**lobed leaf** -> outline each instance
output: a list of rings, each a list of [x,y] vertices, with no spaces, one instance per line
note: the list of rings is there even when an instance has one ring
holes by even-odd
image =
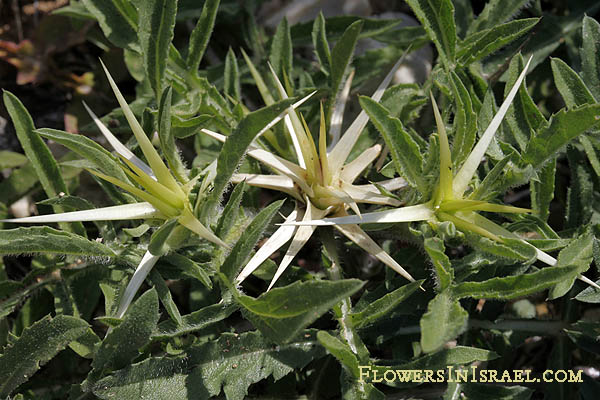
[[[98,382],[94,389],[94,394],[103,399],[126,398],[150,398],[158,400],[183,400],[192,398],[203,399],[218,395],[222,390],[228,400],[242,400],[247,396],[249,386],[270,376],[276,381],[282,378],[294,370],[302,368],[312,361],[325,355],[323,348],[319,345],[314,331],[305,331],[286,344],[274,346],[257,332],[235,333],[224,333],[216,340],[190,346],[183,357],[155,357],[127,367]]]
[[[600,104],[595,104],[585,106],[575,107],[569,110],[562,109],[552,117],[548,123],[543,127],[537,133],[529,142],[522,156],[524,162],[530,164],[535,168],[540,167],[547,159],[551,157],[565,145],[575,138],[596,125],[600,119]]]

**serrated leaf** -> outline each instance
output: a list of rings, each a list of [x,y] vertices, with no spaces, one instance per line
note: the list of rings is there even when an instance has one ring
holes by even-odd
[[[136,49],[138,47],[137,24],[137,12],[132,4],[122,2],[99,0],[82,0],[85,7],[97,20],[105,36],[115,45],[122,48]],[[121,4],[124,8],[119,7]]]
[[[471,297],[478,299],[494,299],[507,300],[526,296],[546,289],[556,284],[577,274],[578,266],[570,265],[562,268],[552,267],[547,267],[536,272],[515,276],[493,278],[482,282],[466,282],[460,283],[452,288],[453,295],[458,298]]]
[[[455,338],[465,330],[468,317],[467,311],[462,308],[458,300],[453,297],[451,292],[447,290],[436,295],[434,299],[429,302],[427,311],[420,320],[421,334],[421,347],[424,353],[429,353],[434,352],[443,346],[446,342]]]
[[[556,166],[556,159],[552,159],[542,166],[541,170],[538,174],[538,180],[530,182],[531,200],[531,206],[533,213],[543,221],[547,221],[550,213],[550,204],[554,197]]]
[[[426,238],[424,242],[424,247],[432,263],[433,263],[437,279],[436,281],[439,291],[444,291],[452,282],[454,278],[454,272],[449,258],[446,256],[444,242],[439,238],[433,237],[431,238]]]
[[[423,194],[426,190],[427,184],[424,178],[422,169],[423,161],[418,145],[406,131],[399,119],[391,117],[388,110],[375,101],[367,97],[361,96],[359,99],[361,106],[369,116],[370,120],[381,134],[390,150],[397,172],[406,179],[408,183],[417,188]]]
[[[124,367],[133,359],[139,355],[139,349],[146,345],[150,340],[150,336],[154,332],[159,317],[157,292],[153,288],[144,293],[135,301],[126,314],[122,322],[110,332],[102,342],[91,365],[92,369],[87,378],[82,384],[83,390],[90,390],[95,382],[107,371]]]
[[[536,168],[540,166],[574,138],[596,125],[600,119],[600,104],[577,107],[568,110],[562,109],[551,118],[547,125],[540,129],[534,137],[530,140],[522,157],[524,161]]]
[[[188,54],[186,62],[189,69],[195,73],[196,73],[206,49],[213,30],[220,1],[221,0],[208,0],[204,2],[201,14],[195,27],[191,34],[190,38]]]
[[[195,345],[190,348],[183,357],[168,357],[152,358],[126,368],[98,382],[93,393],[103,399],[151,398],[156,400],[203,399],[218,395],[222,390],[228,400],[243,400],[247,395],[249,386],[272,375],[275,381],[279,380],[295,369],[301,369],[311,361],[325,356],[323,347],[319,345],[314,331],[305,331],[287,344],[274,346],[257,332],[248,332],[241,334],[223,333],[218,340]]]
[[[4,397],[9,396],[12,391],[25,382],[44,364],[50,360],[70,343],[84,334],[89,326],[85,321],[71,316],[60,315],[54,318],[47,316],[43,318],[24,330],[20,337],[10,346],[6,348],[0,358],[0,396]]]
[[[91,241],[85,238],[75,234],[47,227],[39,226],[27,228],[19,228],[8,230],[0,230],[0,254],[9,254],[13,255],[39,253],[81,255],[79,256],[100,257],[115,257],[115,253],[107,246],[96,241]]]
[[[479,31],[469,36],[460,44],[460,48],[457,53],[457,58],[459,63],[465,66],[482,59],[508,44],[524,34],[534,27],[540,19],[538,18],[527,18],[493,26],[489,29],[483,31]]]
[[[70,150],[84,158],[101,171],[124,182],[130,182],[120,166],[118,160],[108,151],[94,141],[84,136],[53,129],[45,128],[35,130],[43,137],[56,142],[66,147]]]
[[[594,19],[586,15],[583,17],[582,36],[581,61],[582,67],[582,76],[587,86],[593,94],[596,99],[600,99],[600,78],[598,74],[600,70],[600,24]]]
[[[215,233],[220,238],[224,239],[233,226],[236,224],[240,210],[240,205],[245,191],[248,185],[244,182],[237,184],[233,190],[225,207],[219,219]]]
[[[557,58],[551,58],[551,64],[554,82],[567,106],[569,108],[586,104],[592,104],[596,102],[592,94],[578,75],[572,68],[563,61]]]
[[[244,231],[227,257],[220,268],[220,270],[231,282],[238,275],[248,259],[254,247],[263,234],[271,220],[283,204],[284,200],[280,200],[263,209],[259,214],[254,217],[252,221]]]
[[[36,133],[32,118],[20,100],[14,94],[4,90],[3,95],[4,104],[13,122],[17,136],[26,155],[36,172],[41,184],[48,197],[53,197],[57,196],[61,193],[68,194],[68,191],[57,163],[49,149],[40,136]],[[84,226],[79,222],[72,223],[60,223],[62,229],[84,236],[86,232]],[[57,214],[64,210],[59,206],[52,207]]]
[[[192,333],[208,327],[226,318],[239,308],[234,304],[215,304],[203,308],[186,315],[182,316],[182,320],[177,326],[172,319],[159,323],[157,332],[152,335],[152,340],[163,340]]]
[[[146,0],[138,3],[139,20],[138,35],[144,62],[144,70],[157,99],[162,96],[169,50],[174,33],[175,19],[177,11],[177,0]]]
[[[456,28],[454,20],[454,6],[450,0],[407,0],[407,2],[427,32],[430,38],[434,43],[439,53],[443,63],[448,66],[454,63],[456,47]]]
[[[255,137],[265,126],[279,115],[294,102],[294,99],[286,99],[269,106],[248,114],[237,126],[235,130],[228,138],[222,148],[217,161],[217,174],[214,183],[213,190],[202,206],[201,221],[206,221],[213,218],[217,214],[215,210],[232,176]]]
[[[316,281],[297,282],[281,288],[275,288],[257,298],[242,295],[238,295],[236,299],[243,308],[244,315],[268,338],[278,343],[286,343],[294,337],[304,328],[309,325],[343,299],[355,293],[363,286],[363,282],[355,279],[349,279],[338,281]]]
[[[326,24],[324,16],[321,11],[318,16],[315,18],[311,35],[314,49],[322,70],[327,74],[329,74],[331,70],[331,54],[326,33]]]
[[[358,329],[368,325],[387,315],[394,310],[397,306],[408,298],[419,288],[423,281],[418,281],[412,282],[393,291],[370,303],[358,312],[351,312],[350,316],[353,326]]]
[[[450,75],[454,96],[456,103],[456,109],[453,132],[452,160],[455,167],[460,166],[468,156],[475,142],[477,131],[477,118],[473,108],[471,97],[466,87],[456,73],[452,72]]]
[[[293,52],[290,30],[286,17],[284,17],[279,24],[273,37],[270,50],[269,60],[274,70],[278,77],[283,78],[285,77],[289,80],[291,80]]]
[[[565,221],[565,228],[577,228],[584,225],[589,222],[593,214],[594,194],[593,174],[585,161],[586,158],[583,152],[574,147],[569,146],[567,149],[567,156],[571,173],[571,183],[567,192],[567,199]]]
[[[492,0],[487,3],[482,11],[477,18],[469,28],[469,32],[475,32],[495,27],[496,26],[507,21],[517,15],[520,9],[526,6],[530,2],[527,0]]]
[[[343,34],[334,46],[331,52],[331,72],[330,77],[331,99],[330,104],[336,98],[347,68],[351,61],[357,41],[363,25],[363,21],[356,21],[347,27]]]
[[[577,266],[577,274],[567,277],[553,287],[549,293],[548,298],[552,300],[563,296],[571,289],[578,275],[584,272],[588,269],[593,258],[593,245],[594,237],[592,233],[587,233],[574,240],[565,248],[559,254],[557,260],[556,268],[563,268],[569,266]]]
[[[347,368],[354,378],[359,378],[359,362],[355,354],[354,354],[349,346],[330,334],[326,331],[319,331],[317,334],[317,338],[322,345],[345,367]]]
[[[239,69],[236,57],[232,49],[230,47],[225,58],[224,77],[224,93],[228,95],[233,99],[239,102],[241,99],[241,93],[240,80]]]

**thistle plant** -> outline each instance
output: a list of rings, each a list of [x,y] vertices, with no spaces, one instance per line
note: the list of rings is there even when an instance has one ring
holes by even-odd
[[[432,197],[424,203],[382,211],[355,215],[296,222],[286,222],[283,226],[342,226],[348,224],[371,223],[400,223],[426,221],[435,227],[444,222],[452,223],[454,227],[463,232],[468,232],[497,242],[516,245],[515,240],[519,244],[534,248],[537,260],[552,266],[557,265],[557,260],[500,225],[479,214],[480,211],[507,214],[529,213],[529,209],[493,203],[479,199],[478,195],[483,191],[473,190],[465,196],[470,183],[506,113],[525,78],[530,58],[499,109],[457,173],[454,174],[450,147],[444,123],[432,93],[431,98],[439,141],[439,175],[437,184],[432,192]],[[393,119],[385,117],[385,109],[372,99],[362,98],[361,105],[371,117],[379,131],[394,130]],[[599,289],[597,284],[584,276],[578,278]]]
[[[286,217],[286,223],[297,221],[308,221],[329,215],[340,217],[347,215],[348,207],[360,216],[359,203],[399,206],[400,200],[381,192],[377,185],[388,191],[394,191],[406,185],[404,179],[396,178],[374,184],[358,185],[352,184],[378,157],[382,148],[379,143],[367,149],[350,162],[346,163],[351,151],[369,120],[365,111],[361,112],[341,137],[337,134],[328,135],[326,131],[326,119],[321,102],[318,144],[314,143],[313,136],[302,115],[291,108],[284,118],[286,131],[290,136],[298,163],[293,163],[280,156],[254,146],[248,151],[249,155],[275,171],[276,175],[248,174],[235,174],[232,178],[233,183],[244,181],[250,185],[284,192],[294,197],[301,205]],[[235,280],[239,284],[250,275],[270,256],[289,241],[292,240],[268,288],[270,290],[315,231],[313,226],[296,227],[285,225],[277,229],[255,254]],[[346,226],[334,225],[342,234],[382,262],[409,280],[414,281],[413,277],[357,225],[353,224]],[[332,120],[339,129],[352,82],[353,73],[350,73],[332,114]],[[273,103],[263,79],[248,57],[244,54],[248,66],[264,100],[268,105]],[[402,57],[391,69],[372,96],[373,101],[379,101],[402,61]],[[289,95],[271,67],[271,73],[281,100],[287,99]],[[226,141],[225,136],[204,128],[202,132],[220,141]],[[337,139],[330,143],[328,152],[327,136]]]

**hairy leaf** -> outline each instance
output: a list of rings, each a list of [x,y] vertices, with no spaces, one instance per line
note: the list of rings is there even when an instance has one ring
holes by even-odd
[[[85,7],[97,20],[105,36],[115,45],[122,48],[136,49],[138,47],[137,24],[138,19],[137,12],[131,3],[101,0],[82,0]]]
[[[275,288],[257,298],[241,295],[237,296],[237,300],[242,307],[244,315],[268,338],[278,343],[285,343],[291,340],[304,328],[309,325],[343,299],[355,293],[363,286],[363,282],[355,279],[337,281],[316,281],[296,282],[283,288]]]
[[[438,50],[443,63],[448,66],[454,63],[456,47],[456,28],[454,20],[454,6],[450,0],[407,0],[407,2],[425,29]]]
[[[85,321],[71,316],[60,315],[54,318],[47,316],[25,329],[21,335],[11,346],[6,348],[0,358],[0,396],[4,397],[9,396],[12,391],[25,382],[44,364],[50,360],[70,343],[84,334],[89,326]]]
[[[207,0],[204,3],[200,17],[194,29],[191,34],[190,38],[188,54],[186,62],[189,69],[195,73],[197,71],[209,41],[215,22],[220,0]]]
[[[436,351],[448,341],[453,339],[465,330],[468,317],[467,311],[462,308],[458,300],[453,297],[451,291],[446,290],[438,294],[433,300],[429,302],[428,309],[421,319],[420,323],[421,331],[421,344],[422,350],[426,353],[430,353]]]
[[[103,399],[151,398],[156,400],[203,399],[218,395],[222,390],[228,400],[243,400],[247,395],[249,386],[272,375],[276,381],[293,371],[303,367],[313,360],[325,356],[323,348],[319,345],[314,331],[305,331],[286,344],[274,346],[257,332],[235,333],[223,333],[218,340],[194,345],[182,357],[167,357],[151,358],[123,369],[102,380],[95,386],[94,394]]]

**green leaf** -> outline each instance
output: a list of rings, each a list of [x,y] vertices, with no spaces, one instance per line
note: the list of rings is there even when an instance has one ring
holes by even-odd
[[[598,73],[600,70],[600,24],[594,19],[586,15],[583,17],[582,38],[581,58],[582,70],[582,76],[587,86],[593,94],[596,99],[600,99],[600,77]]]
[[[36,226],[27,228],[19,228],[8,230],[0,230],[0,254],[8,254],[13,255],[39,253],[44,254],[64,254],[97,257],[116,257],[115,253],[105,245],[96,241],[91,241],[78,235],[44,226]]]
[[[54,318],[47,316],[24,329],[20,337],[10,346],[6,348],[0,358],[0,396],[6,397],[21,384],[25,382],[44,364],[50,360],[70,343],[84,334],[89,326],[85,321],[71,316],[60,315]]]
[[[167,242],[170,236],[174,229],[178,225],[176,217],[172,219],[167,221],[160,226],[152,235],[148,246],[148,250],[151,254],[156,256],[160,256],[167,253],[171,249]]]
[[[225,62],[224,73],[224,93],[228,95],[239,102],[241,99],[241,90],[240,83],[239,70],[236,57],[232,49],[230,47],[226,56]]]
[[[355,354],[354,354],[349,346],[330,334],[326,331],[319,331],[317,334],[317,338],[322,345],[345,367],[347,368],[354,378],[359,378],[359,362]]]
[[[577,274],[578,266],[572,265],[559,268],[555,267],[547,267],[536,272],[522,275],[499,278],[494,278],[481,282],[463,282],[453,287],[452,291],[455,297],[459,298],[470,297],[481,299],[492,299],[507,300],[526,296],[543,290],[555,285],[565,279],[568,279]]]
[[[279,200],[263,209],[259,214],[254,217],[252,221],[244,231],[232,250],[225,260],[219,270],[231,281],[234,279],[244,266],[254,247],[263,234],[273,217],[283,204],[284,200]]]
[[[426,355],[411,361],[398,365],[376,365],[371,368],[379,372],[381,378],[386,369],[401,370],[420,370],[424,369],[433,370],[443,370],[448,368],[448,366],[470,364],[477,361],[489,361],[498,358],[497,354],[491,351],[472,347],[458,346],[453,348],[441,350],[433,354]],[[383,381],[390,386],[416,385],[409,380],[403,382],[399,379],[392,383]]]
[[[433,263],[437,279],[436,281],[439,291],[444,291],[452,282],[454,278],[454,272],[449,258],[446,256],[444,243],[442,239],[435,237],[430,238],[426,238],[424,242],[424,247],[432,262]]]
[[[194,261],[184,256],[177,253],[171,253],[159,259],[159,268],[163,261],[174,267],[183,275],[200,281],[203,285],[209,289],[212,289],[212,282],[205,269]]]
[[[92,13],[97,20],[104,34],[112,43],[118,47],[135,50],[138,46],[137,25],[137,12],[132,4],[127,2],[99,0],[81,0],[89,12]]]
[[[530,263],[534,262],[536,258],[536,251],[534,247],[524,242],[519,239],[502,237],[502,243],[481,236],[466,232],[465,234],[465,238],[468,244],[474,248],[495,256],[501,259],[517,260],[520,261]]]
[[[219,238],[224,239],[234,225],[238,222],[238,218],[240,211],[240,205],[245,191],[248,185],[244,182],[237,184],[233,190],[225,207],[219,219],[215,233]]]
[[[296,369],[304,368],[311,361],[325,356],[324,348],[319,345],[314,331],[305,331],[285,345],[274,346],[257,332],[235,333],[222,333],[218,340],[192,345],[183,357],[155,357],[132,365],[98,382],[93,393],[102,399],[150,398],[160,400],[207,399],[220,393],[222,388],[227,400],[241,400],[247,397],[249,386],[270,376],[277,381]]]
[[[340,39],[335,44],[331,52],[331,63],[330,86],[331,89],[330,104],[337,98],[337,94],[340,89],[343,78],[346,72],[346,70],[351,61],[359,35],[363,26],[363,21],[356,21],[349,26],[344,32]]]
[[[182,320],[178,325],[172,320],[167,320],[159,323],[157,332],[152,335],[152,340],[163,340],[192,333],[208,327],[230,316],[233,312],[237,310],[238,306],[234,304],[215,304],[203,308],[186,315],[182,316]]]
[[[506,400],[530,400],[534,390],[523,386],[508,386],[494,385],[471,382],[460,383],[460,389],[461,397],[469,399],[483,399]]]
[[[563,99],[567,107],[570,108],[587,104],[593,104],[596,102],[592,94],[583,81],[572,68],[563,61],[557,58],[551,58],[551,66],[555,84]]]
[[[362,95],[359,100],[361,106],[369,116],[371,121],[382,135],[389,149],[397,171],[400,175],[406,179],[409,184],[416,188],[422,193],[426,193],[427,184],[424,178],[424,174],[422,169],[423,161],[418,145],[406,131],[398,118],[391,117],[387,109],[373,100]]]
[[[285,287],[272,289],[257,298],[242,295],[238,295],[236,300],[244,307],[243,313],[266,337],[278,343],[287,343],[302,330],[343,299],[355,293],[363,286],[363,282],[353,279],[336,281],[316,281],[296,282]]]
[[[279,24],[273,37],[270,50],[269,60],[274,70],[278,77],[290,80],[292,79],[292,69],[293,51],[290,30],[286,17],[284,17]]]
[[[596,125],[600,119],[600,104],[577,107],[568,110],[562,109],[551,118],[548,124],[538,131],[528,144],[522,157],[524,161],[536,168],[542,165],[547,159],[551,157],[565,145],[579,135]]]
[[[144,68],[148,79],[157,99],[161,97],[164,84],[165,74],[169,53],[169,49],[174,35],[175,19],[177,11],[177,0],[146,0],[138,3],[139,19],[139,27],[138,34],[144,62]]]
[[[482,11],[477,18],[469,28],[469,33],[476,32],[495,27],[511,19],[518,14],[521,9],[530,3],[528,0],[492,0],[487,3]]]
[[[446,290],[438,294],[434,299],[429,302],[427,311],[420,320],[421,334],[421,347],[424,353],[431,353],[441,348],[446,342],[455,338],[465,330],[468,318],[468,312],[462,308],[458,300],[453,297],[451,291]]]
[[[392,312],[397,306],[411,296],[420,286],[423,282],[422,280],[418,281],[412,282],[397,289],[370,303],[365,307],[359,311],[350,313],[353,326],[358,329],[367,326]]]
[[[217,161],[217,174],[214,183],[213,190],[202,206],[201,217],[201,221],[208,221],[218,214],[216,208],[232,176],[255,137],[265,126],[279,115],[295,101],[295,99],[288,99],[276,103],[272,105],[250,113],[238,124],[235,130],[228,138],[222,148]]]
[[[74,134],[58,130],[46,128],[42,128],[35,131],[41,136],[45,138],[59,143],[90,162],[101,171],[110,176],[112,176],[124,182],[131,182],[123,171],[118,161],[115,157],[96,142],[82,135]]]
[[[22,154],[6,150],[0,150],[0,169],[3,169],[20,167],[26,164],[28,161],[27,157]]]
[[[331,55],[326,33],[326,26],[325,19],[322,12],[319,12],[319,15],[315,18],[312,31],[312,36],[313,46],[322,71],[329,75],[331,69]]]
[[[135,301],[126,314],[122,322],[107,335],[100,346],[92,363],[92,368],[86,380],[81,384],[85,391],[92,389],[92,385],[107,371],[122,368],[139,355],[139,349],[149,343],[151,335],[154,331],[159,317],[157,292],[153,289],[146,292]]]
[[[182,183],[186,183],[188,181],[185,167],[178,152],[175,142],[175,138],[172,130],[171,129],[171,115],[172,93],[172,88],[168,87],[161,95],[158,113],[158,134],[161,149],[171,171],[177,180]]]
[[[497,25],[483,31],[476,32],[465,39],[460,45],[457,55],[458,62],[464,66],[466,66],[474,62],[482,59],[508,44],[532,29],[538,22],[541,18],[528,18],[514,21],[503,24]]]
[[[571,175],[571,183],[567,192],[567,198],[565,222],[565,228],[578,228],[589,222],[593,214],[594,194],[593,175],[586,161],[585,154],[575,147],[569,146],[567,149],[567,154]]]
[[[600,303],[600,290],[599,290],[592,286],[588,286],[587,288],[578,293],[575,299],[582,302],[589,303]],[[600,281],[597,281],[596,283],[597,285]]]
[[[36,133],[32,118],[20,100],[14,95],[7,91],[3,91],[3,96],[4,104],[13,122],[17,136],[29,161],[33,165],[42,186],[48,197],[56,197],[61,193],[68,194],[68,191],[55,159],[47,146],[38,134]],[[62,229],[85,236],[85,227],[79,222],[72,223],[60,223]],[[56,213],[64,212],[61,206],[54,206],[53,208]]]
[[[556,268],[564,268],[568,266],[577,266],[577,273],[565,278],[551,289],[548,296],[550,300],[561,297],[569,291],[573,285],[578,275],[586,271],[589,267],[593,258],[593,246],[594,236],[590,233],[585,233],[571,243],[559,253]]]
[[[210,38],[213,30],[220,1],[221,0],[207,0],[204,3],[200,17],[194,29],[191,34],[190,39],[187,60],[188,69],[196,74]]]
[[[454,63],[456,47],[456,28],[454,20],[454,6],[450,0],[407,0],[407,2],[427,32],[430,38],[434,43],[444,65],[449,66]]]
[[[544,221],[547,221],[550,213],[550,204],[554,197],[556,166],[556,159],[553,159],[543,165],[538,175],[539,180],[535,181],[531,181],[530,185],[531,197],[531,207],[535,215]]]
[[[153,282],[153,286],[156,290],[160,301],[167,312],[173,321],[179,326],[183,323],[183,321],[178,308],[173,299],[168,286],[163,278],[160,274],[155,268],[150,271],[149,279]]]
[[[477,118],[473,108],[471,97],[466,87],[456,73],[452,72],[450,76],[456,105],[456,112],[455,114],[452,151],[452,160],[455,167],[461,166],[464,160],[468,157],[475,142],[477,131]]]

